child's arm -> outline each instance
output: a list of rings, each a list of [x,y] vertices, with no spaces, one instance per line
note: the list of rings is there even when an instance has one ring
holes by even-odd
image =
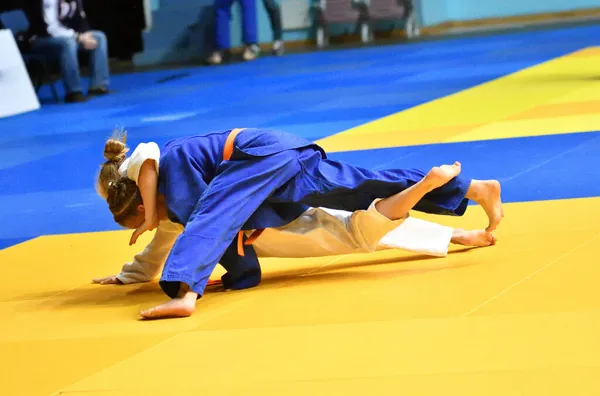
[[[123,164],[120,170],[121,174],[136,182],[140,191],[145,210],[145,221],[132,235],[130,241],[130,245],[134,244],[139,236],[145,231],[152,230],[158,226],[158,219],[156,211],[156,201],[160,150],[157,144],[153,142],[139,144],[130,157]]]
[[[150,231],[154,229],[158,226],[158,218],[156,208],[157,185],[158,181],[158,173],[156,168],[154,159],[146,159],[143,163],[140,169],[137,181],[138,187],[140,190],[145,211],[145,222],[137,229],[133,233],[130,240],[130,245],[135,244],[139,236],[143,234],[146,231]]]
[[[93,279],[93,283],[106,284],[128,284],[148,282],[154,279],[160,272],[173,245],[183,229],[180,225],[167,221],[163,221],[159,225],[153,238],[143,251],[135,255],[134,260],[124,264],[120,273],[116,275]]]

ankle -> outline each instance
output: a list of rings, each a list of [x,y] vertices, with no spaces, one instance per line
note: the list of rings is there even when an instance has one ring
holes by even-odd
[[[196,301],[198,296],[198,294],[194,292],[190,291],[188,291],[183,295],[182,299],[188,301]]]

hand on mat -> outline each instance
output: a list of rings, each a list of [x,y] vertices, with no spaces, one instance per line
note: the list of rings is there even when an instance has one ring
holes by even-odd
[[[139,227],[134,231],[130,239],[130,243],[129,244],[130,246],[136,243],[137,239],[145,232],[147,231],[151,231],[158,227],[159,222],[157,217],[155,219],[148,221],[146,221]]]
[[[114,276],[110,276],[101,278],[96,278],[92,279],[93,283],[97,283],[102,285],[111,284],[118,284],[122,285],[123,283],[118,279],[116,275],[112,275]]]

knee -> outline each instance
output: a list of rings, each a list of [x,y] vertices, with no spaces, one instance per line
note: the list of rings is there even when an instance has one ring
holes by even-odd
[[[104,32],[96,30],[94,30],[90,32],[96,40],[101,41],[106,41],[106,36]]]
[[[98,43],[99,46],[106,46],[107,40],[105,33],[101,31],[91,31],[92,36],[95,38]]]
[[[58,52],[62,52],[60,53],[67,51],[77,51],[77,48],[78,44],[75,38],[67,37],[61,37],[59,38],[55,38],[53,39],[53,43]]]

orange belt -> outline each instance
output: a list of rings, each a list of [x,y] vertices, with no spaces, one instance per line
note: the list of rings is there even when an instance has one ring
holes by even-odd
[[[237,128],[232,130],[228,136],[224,147],[223,160],[226,161],[230,159],[233,153],[234,149],[234,141],[236,137],[239,133],[246,128]],[[259,230],[255,230],[245,242],[243,243],[244,231],[239,231],[238,236],[238,241],[237,248],[239,256],[244,256],[244,252],[243,245],[250,245],[255,242],[264,230],[260,228]]]

